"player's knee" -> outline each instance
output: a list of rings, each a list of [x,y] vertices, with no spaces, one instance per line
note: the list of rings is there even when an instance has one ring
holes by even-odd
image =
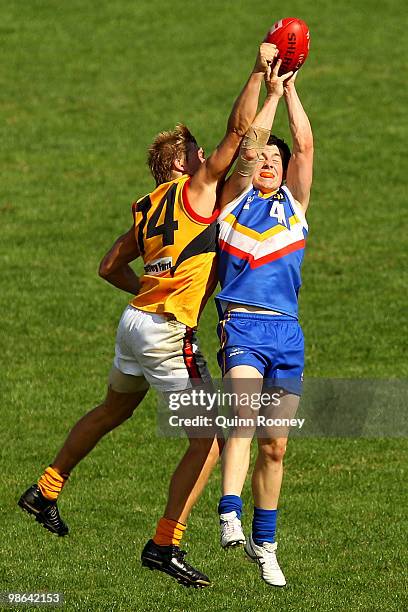
[[[286,442],[278,441],[279,440],[274,440],[269,443],[260,445],[259,454],[264,463],[282,463],[286,450]]]
[[[113,425],[118,425],[131,417],[138,404],[137,399],[133,398],[125,397],[119,400],[108,396],[103,403],[105,419]]]

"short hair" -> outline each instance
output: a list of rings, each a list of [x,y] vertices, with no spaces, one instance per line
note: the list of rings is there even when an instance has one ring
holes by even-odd
[[[147,162],[151,172],[155,180],[157,185],[167,182],[172,180],[173,163],[176,159],[186,157],[188,144],[191,143],[197,144],[197,141],[185,125],[181,124],[177,124],[174,130],[160,132],[155,138],[148,150]]]
[[[268,146],[276,145],[280,152],[282,160],[283,172],[284,177],[285,177],[291,155],[290,149],[287,143],[282,139],[272,134],[271,134],[268,140],[267,145]]]

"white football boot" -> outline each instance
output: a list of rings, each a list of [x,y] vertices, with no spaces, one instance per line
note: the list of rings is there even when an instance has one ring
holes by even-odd
[[[250,560],[257,563],[261,570],[261,576],[266,583],[272,586],[282,587],[286,585],[286,580],[284,575],[279,566],[276,555],[277,543],[264,542],[262,546],[258,545],[254,542],[251,534],[245,545],[244,549]]]
[[[223,548],[239,546],[240,545],[245,544],[246,540],[241,526],[241,522],[234,510],[228,513],[220,514],[221,541],[221,545]]]

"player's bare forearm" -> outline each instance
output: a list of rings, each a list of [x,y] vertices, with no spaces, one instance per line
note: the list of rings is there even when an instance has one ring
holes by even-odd
[[[222,209],[230,202],[248,188],[251,183],[256,166],[262,152],[253,147],[245,146],[249,139],[245,138],[241,146],[239,154],[239,159],[236,165],[233,173],[226,182],[221,194],[219,201],[219,207]],[[252,125],[253,133],[263,137],[265,142],[267,142],[274,119],[280,96],[269,93],[266,98],[262,108],[256,117]]]
[[[263,77],[277,52],[276,46],[268,43],[261,43],[254,68],[246,84],[237,99],[234,105],[228,121],[227,131],[223,139],[212,154],[205,161],[191,179],[189,187],[189,194],[194,211],[204,217],[210,216],[215,206],[217,185],[224,177],[235,156],[243,138],[256,115],[260,90]]]
[[[234,157],[243,137],[246,133],[256,115],[261,84],[264,76],[277,52],[276,46],[268,43],[262,43],[259,49],[255,65],[251,74],[240,94],[236,100],[228,120],[226,135],[215,150],[192,178],[190,186],[191,191],[194,196],[199,198],[202,190],[209,186],[213,189],[218,181],[221,180]]]
[[[268,43],[262,43],[252,72],[243,89],[235,102],[228,121],[227,132],[236,134],[240,137],[244,136],[254,119],[257,111],[260,88],[265,74],[273,60],[277,52],[276,46]]]
[[[267,92],[267,96],[261,109],[256,117],[249,131],[241,144],[239,156],[234,172],[225,184],[220,201],[220,208],[222,208],[228,203],[247,189],[251,183],[257,164],[262,158],[263,150],[267,143],[274,120],[278,103],[284,92],[284,85],[287,79],[291,77],[292,72],[279,76],[279,72],[282,62],[280,59],[275,62],[273,68],[268,68],[264,78]]]
[[[254,124],[255,125],[264,129],[271,130],[280,97],[275,94],[268,94],[265,100],[264,104],[262,108],[255,119]]]
[[[140,286],[140,282],[138,277],[129,265],[127,264],[117,269],[109,274],[101,275],[105,280],[114,286],[120,289],[133,295],[137,295],[139,291]]]
[[[235,133],[240,138],[244,136],[252,122],[256,114],[261,85],[263,78],[263,73],[253,72],[250,76],[242,91],[236,100],[228,120],[227,129],[227,133]]]
[[[252,125],[266,130],[271,131],[277,108],[279,101],[284,92],[284,87],[292,75],[292,72],[279,76],[279,71],[282,64],[282,59],[277,59],[272,67],[272,64],[268,65],[266,72],[263,74],[267,95],[261,109],[255,118]]]
[[[313,159],[314,153],[313,136],[310,122],[297,93],[294,83],[295,74],[285,88],[284,96],[287,108],[289,123],[293,144],[292,154],[289,162],[286,179],[286,183],[292,194],[306,212],[309,203],[313,172]]]
[[[132,269],[128,264],[136,259],[140,254],[138,246],[135,237],[134,227],[131,227],[129,231],[118,238],[110,249],[105,255],[102,260],[99,267],[99,275],[111,284],[120,289],[135,295],[139,292],[139,279]]]
[[[301,102],[293,82],[286,87],[285,86],[284,96],[288,113],[289,124],[292,136],[293,144],[293,152],[303,152],[313,149],[313,136],[310,122]]]

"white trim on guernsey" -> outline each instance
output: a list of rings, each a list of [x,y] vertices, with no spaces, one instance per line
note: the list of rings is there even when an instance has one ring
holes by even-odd
[[[236,248],[244,252],[252,255],[255,261],[267,255],[271,254],[288,246],[296,242],[304,240],[304,237],[301,220],[292,226],[290,232],[286,231],[279,231],[274,235],[270,236],[264,240],[260,240],[256,237],[251,237],[241,232],[236,228],[224,222],[220,227],[219,239]]]
[[[289,189],[286,185],[281,185],[281,189],[284,191],[287,196],[303,227],[308,231],[308,225],[303,209],[299,203],[295,199]],[[219,215],[217,220],[219,224],[232,212],[234,208],[249,193],[254,187],[251,183],[248,188],[226,205]]]
[[[286,185],[282,185],[281,187],[288,197],[290,202],[301,222],[303,227],[307,230],[308,230],[308,224],[306,220],[305,214],[302,207],[301,206],[295,199],[289,189]]]

